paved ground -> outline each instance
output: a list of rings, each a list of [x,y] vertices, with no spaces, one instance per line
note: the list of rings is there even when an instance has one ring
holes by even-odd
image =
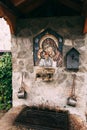
[[[1,109],[0,114],[0,119],[5,115],[6,111],[2,111]]]

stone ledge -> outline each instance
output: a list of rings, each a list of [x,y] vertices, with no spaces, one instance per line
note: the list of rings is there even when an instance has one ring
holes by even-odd
[[[12,128],[14,121],[18,115],[25,106],[17,106],[19,107],[14,107],[12,108],[1,118],[0,123],[0,130],[10,130]]]

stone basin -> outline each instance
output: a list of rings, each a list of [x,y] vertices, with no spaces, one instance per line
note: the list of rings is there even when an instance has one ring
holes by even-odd
[[[31,126],[32,127],[28,127],[29,125],[29,121],[27,126],[27,123],[23,123],[26,122],[24,119],[25,119],[26,114],[27,112],[27,116],[29,119],[29,116],[32,117],[31,115],[33,115],[29,112],[32,110],[35,113],[36,112],[40,113],[35,115],[35,116],[39,115],[38,118],[39,120],[39,117],[41,121],[41,119],[42,118],[43,119],[47,119],[42,117],[46,117],[50,117],[50,118],[49,119],[53,118],[51,119],[55,119],[53,120],[57,119],[58,122],[58,117],[58,116],[62,115],[63,118],[64,116],[64,120],[63,121],[65,120],[66,120],[64,124],[67,128],[64,129],[64,127],[57,128],[54,126],[55,122],[53,125],[53,129],[52,126],[52,124],[50,125],[51,127],[49,127],[49,129],[44,129],[46,130],[52,130],[50,129],[54,130],[87,130],[87,126],[86,122],[83,121],[80,116],[73,114],[71,114],[67,111],[60,109],[56,111],[51,110],[51,111],[49,111],[48,110],[48,115],[51,115],[50,114],[50,112],[51,112],[54,114],[51,116],[52,117],[45,115],[47,116],[44,116],[43,112],[42,114],[41,114],[42,110],[43,109],[30,109],[30,107],[26,106],[17,106],[19,107],[14,107],[11,109],[1,118],[0,123],[0,130],[43,130],[44,128],[43,125],[46,125],[46,121],[44,124],[44,122],[40,122],[42,123],[42,127],[41,127],[38,129],[35,128]],[[56,117],[54,118],[55,112],[57,113]],[[48,109],[46,109],[45,114],[47,114],[46,113]],[[59,122],[60,121],[62,121],[61,119],[62,119],[61,116]],[[20,121],[22,120],[25,122],[22,122]],[[32,122],[31,120],[30,125]],[[41,118],[40,118],[40,114],[41,116]],[[33,122],[34,124],[36,123],[34,122]],[[49,124],[49,121],[48,122]],[[37,126],[37,123],[36,124]]]

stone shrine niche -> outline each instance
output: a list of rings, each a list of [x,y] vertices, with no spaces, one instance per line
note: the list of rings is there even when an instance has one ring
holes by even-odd
[[[34,38],[34,64],[35,66],[46,67],[58,67],[62,66],[62,54],[63,40],[62,36],[61,36],[54,31],[50,29],[47,29],[41,33]]]
[[[72,48],[67,52],[66,57],[66,68],[69,70],[78,70],[79,68],[79,57],[80,53],[74,48]]]
[[[52,30],[51,29],[47,29],[41,33],[34,38],[34,64],[35,66],[39,66],[39,69],[36,70],[36,80],[37,78],[41,79],[40,78],[44,81],[52,81],[53,79],[53,75],[55,71],[55,67],[59,67],[62,66],[62,52],[63,42],[63,38],[58,34]]]

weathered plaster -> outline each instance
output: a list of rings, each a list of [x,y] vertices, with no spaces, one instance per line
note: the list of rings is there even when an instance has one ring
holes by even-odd
[[[55,108],[59,106],[60,107],[70,111],[70,113],[76,114],[79,115],[85,120],[86,104],[86,99],[87,79],[87,60],[86,56],[87,50],[87,36],[82,34],[82,29],[84,22],[83,23],[84,19],[83,17],[63,17],[61,18],[51,18],[31,19],[19,20],[18,25],[18,29],[15,36],[12,37],[12,47],[13,67],[13,78],[12,76],[13,82],[13,106],[23,105],[24,104],[30,106],[37,106],[41,105],[45,106],[48,105],[50,109],[50,107],[54,106]],[[37,67],[34,66],[33,59],[33,40],[34,36],[35,36],[47,28],[48,27],[49,27],[54,30],[59,34],[63,36],[64,40],[63,53],[63,63],[62,67],[55,68],[55,71],[54,78],[53,82],[44,82],[41,80],[36,80],[35,76]],[[74,47],[79,51],[80,55],[80,61],[79,70],[76,72],[67,70],[65,64],[65,57],[66,53],[73,47]],[[70,95],[73,80],[72,79],[72,74],[76,74],[75,84],[76,90],[77,103],[76,107],[68,106],[67,103],[67,99]],[[24,73],[24,77],[25,89],[27,93],[27,98],[25,99],[18,99],[17,95],[18,91],[21,86],[22,74],[23,71]]]

